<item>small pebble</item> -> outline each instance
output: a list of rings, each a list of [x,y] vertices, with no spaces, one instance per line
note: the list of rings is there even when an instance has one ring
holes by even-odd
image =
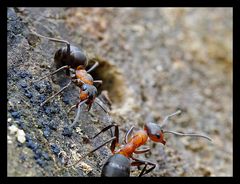
[[[9,136],[7,136],[7,140],[8,144],[11,144],[12,142],[12,138]]]
[[[11,126],[7,128],[10,130],[10,134],[13,134],[17,132],[18,130],[18,129],[15,125],[11,125]]]
[[[25,136],[25,132],[22,130],[18,129],[17,134],[17,139],[20,143],[24,143],[26,140]]]

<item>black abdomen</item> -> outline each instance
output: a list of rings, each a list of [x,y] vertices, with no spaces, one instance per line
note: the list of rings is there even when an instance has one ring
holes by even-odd
[[[86,56],[83,51],[83,50],[74,46],[70,46],[70,54],[67,53],[67,47],[60,48],[55,54],[54,59],[55,64],[56,62],[57,68],[58,68],[62,66],[68,65],[69,66],[72,68],[76,68],[81,65],[82,66],[86,67],[88,64],[88,62]]]
[[[129,177],[130,175],[130,160],[126,157],[120,154],[115,154],[110,157],[104,165],[102,171],[101,176],[104,177]]]

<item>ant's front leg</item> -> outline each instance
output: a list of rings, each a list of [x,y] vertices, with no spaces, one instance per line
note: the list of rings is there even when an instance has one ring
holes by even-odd
[[[132,126],[127,132],[125,135],[125,138],[124,141],[126,145],[128,143],[132,133],[134,126]]]

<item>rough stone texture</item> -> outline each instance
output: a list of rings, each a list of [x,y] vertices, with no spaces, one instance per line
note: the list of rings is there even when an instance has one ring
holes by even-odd
[[[173,117],[169,123],[166,129],[184,132],[195,132],[207,134],[213,139],[213,144],[203,139],[166,135],[166,146],[150,142],[146,144],[152,148],[149,153],[138,155],[138,157],[157,163],[157,168],[145,176],[232,176],[232,9],[226,8],[90,8],[8,8],[8,126],[15,125],[26,133],[26,141],[22,144],[8,131],[8,176],[100,176],[102,166],[111,153],[106,145],[84,160],[81,164],[71,168],[65,168],[64,162],[72,163],[82,155],[89,151],[111,136],[110,131],[103,134],[94,140],[89,140],[89,138],[114,121],[120,125],[120,140],[122,140],[126,131],[132,126],[142,128],[145,122],[152,121],[161,123],[165,115],[172,113],[179,109],[183,111],[181,116]],[[94,104],[90,112],[82,111],[80,121],[73,131],[71,136],[62,135],[64,128],[72,122],[75,116],[74,111],[68,115],[67,110],[78,101],[78,88],[74,85],[43,107],[39,107],[41,102],[65,85],[68,80],[64,76],[64,72],[35,83],[33,81],[55,70],[53,59],[54,53],[63,45],[30,35],[31,29],[43,35],[67,40],[74,45],[83,48],[90,56],[94,56],[100,61],[100,66],[91,73],[95,79],[103,79],[103,85],[99,88],[99,92],[106,90],[112,103],[112,111],[107,115],[98,105]],[[131,175],[135,176],[140,172],[136,167],[131,167]],[[101,100],[107,105],[107,101]]]

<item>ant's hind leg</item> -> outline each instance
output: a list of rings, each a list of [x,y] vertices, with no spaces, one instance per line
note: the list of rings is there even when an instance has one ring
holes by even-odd
[[[156,166],[156,164],[151,162],[137,159],[132,157],[133,160],[136,160],[131,163],[132,166],[136,166],[145,165],[140,174],[139,173],[139,177],[140,177],[152,171]],[[148,165],[152,166],[148,169],[146,169]]]
[[[71,106],[67,113],[68,114],[75,108],[77,108],[79,103],[78,103],[75,105]]]
[[[68,65],[64,66],[47,75],[35,81],[32,82],[37,82],[41,80],[43,80],[43,79],[55,74],[60,71],[65,69],[69,69],[69,66]]]
[[[110,125],[104,128],[98,133],[93,137],[91,138],[93,139],[103,132],[104,132],[113,127],[113,126],[115,127],[114,136],[115,137],[117,138],[113,140],[110,147],[110,148],[113,153],[117,144],[118,146],[119,140],[119,129],[117,124],[113,124],[111,125]]]

